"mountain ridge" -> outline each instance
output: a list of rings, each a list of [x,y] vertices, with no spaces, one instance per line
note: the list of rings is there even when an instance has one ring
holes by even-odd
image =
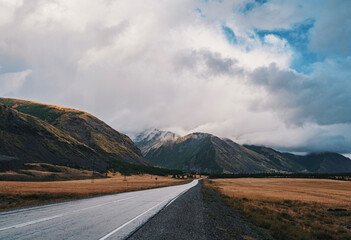
[[[209,133],[191,133],[184,136],[180,136],[169,132],[166,133],[160,130],[154,129],[148,133],[154,136],[170,135],[178,137],[163,142],[158,138],[148,137],[146,133],[139,135],[135,142],[141,148],[144,146],[150,146],[143,149],[143,156],[151,163],[163,167],[174,167],[172,168],[188,171],[194,171],[234,173],[280,172],[313,172],[328,173],[326,172],[339,173],[345,171],[351,172],[351,160],[337,153],[314,153],[304,156],[300,156],[289,153],[282,153],[269,147],[250,145],[241,145],[236,143],[229,139],[222,139]]]

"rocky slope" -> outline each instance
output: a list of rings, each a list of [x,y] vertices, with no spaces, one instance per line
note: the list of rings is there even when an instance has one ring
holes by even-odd
[[[134,141],[138,143],[138,146],[143,154],[145,154],[151,150],[159,147],[162,145],[172,144],[173,142],[177,140],[180,136],[174,133],[167,131],[162,131],[155,129],[150,129],[144,131],[137,136],[134,140]]]
[[[41,162],[85,168],[91,168],[93,161],[97,170],[104,170],[110,164],[116,164],[119,162],[126,162],[135,164],[148,165],[147,161],[143,158],[139,149],[127,136],[116,131],[100,120],[90,114],[77,110],[51,105],[22,100],[12,99],[0,98],[0,154],[1,168],[6,169],[15,167],[19,164],[25,162]]]

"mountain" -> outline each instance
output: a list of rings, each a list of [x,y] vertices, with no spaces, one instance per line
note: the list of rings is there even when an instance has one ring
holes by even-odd
[[[172,133],[155,130],[147,134],[143,133],[136,138],[135,142],[142,150],[146,159],[151,163],[162,167],[203,172],[262,172],[273,171],[274,166],[269,163],[268,159],[250,150],[227,139],[223,140],[210,134],[202,133],[195,133],[180,137]],[[161,136],[168,136],[167,138],[159,137]]]
[[[246,145],[242,146],[228,139],[222,139],[210,134],[202,133],[194,133],[181,137],[173,133],[157,130],[145,131],[135,139],[136,144],[141,148],[144,156],[149,162],[158,166],[183,170],[216,173],[220,172],[227,173],[244,173],[267,172],[317,172],[324,173],[351,172],[351,160],[337,153],[315,153],[304,156],[300,156],[288,153],[282,153],[273,149],[262,146]]]
[[[248,145],[243,145],[244,147],[249,149],[259,154],[264,156],[268,159],[278,168],[283,169],[288,172],[306,172],[308,171],[305,166],[301,165],[297,159],[301,156],[296,155],[288,153],[282,153],[271,148],[266,147],[262,146]]]
[[[299,156],[294,160],[303,166],[311,172],[326,173],[342,173],[351,172],[351,160],[337,153],[325,152],[327,153],[312,153],[305,156]]]
[[[136,142],[142,153],[143,154],[145,154],[151,150],[159,147],[162,145],[172,144],[173,142],[177,140],[180,136],[174,133],[167,131],[161,131],[157,129],[150,129],[144,131],[137,136],[134,140],[134,142]]]
[[[110,165],[115,165],[123,162],[141,165],[148,165],[147,161],[143,158],[141,152],[129,137],[116,131],[100,120],[88,113],[68,108],[28,101],[5,98],[0,98],[0,160],[2,169],[11,168],[15,167],[24,162],[39,162],[86,168],[91,168],[93,161],[97,170],[104,170]]]
[[[324,152],[326,153],[311,153],[303,156],[286,153],[282,153],[275,150],[271,148],[263,147],[265,146],[244,145],[245,147],[250,149],[260,154],[261,154],[280,165],[290,168],[292,172],[304,172],[327,173],[336,173],[351,172],[351,160],[338,153]]]

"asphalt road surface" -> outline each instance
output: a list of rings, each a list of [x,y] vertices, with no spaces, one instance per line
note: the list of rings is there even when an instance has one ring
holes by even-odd
[[[162,209],[168,206],[181,195],[191,188],[198,184],[198,180],[195,180],[190,183],[182,185],[139,191],[104,196],[60,203],[20,209],[4,212],[0,212],[0,239],[95,239],[99,240],[110,239],[124,239],[136,230]]]

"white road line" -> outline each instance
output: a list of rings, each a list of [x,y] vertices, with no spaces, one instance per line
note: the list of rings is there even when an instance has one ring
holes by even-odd
[[[187,189],[186,189],[179,194],[166,205],[165,207],[167,207],[172,203],[184,193],[190,189],[191,188]]]
[[[66,204],[67,204],[67,202],[63,202],[61,203],[51,203],[46,205],[31,207],[27,207],[22,209],[14,210],[5,210],[4,212],[0,212],[0,216],[3,215],[8,215],[22,212],[29,211],[37,209],[44,209],[50,207]]]
[[[140,217],[144,215],[148,212],[167,201],[168,200],[165,200],[161,202],[152,207],[139,215],[135,217],[129,221],[122,225],[106,235],[99,239],[100,240],[104,240],[111,236],[112,235],[126,226]]]
[[[129,221],[125,223],[111,232],[99,239],[100,240],[104,240],[108,238],[112,235],[114,234],[126,226],[145,214],[168,200],[165,200],[161,202],[152,207],[139,215],[135,217]],[[180,196],[187,191],[197,185],[195,185],[189,188],[184,190],[169,202],[166,206],[166,207],[168,206],[173,202]]]
[[[34,224],[50,220],[67,215],[69,215],[78,212],[94,208],[99,207],[110,204],[126,200],[131,199],[136,197],[136,196],[134,197],[130,197],[113,201],[101,204],[100,204],[85,208],[72,211],[68,212],[69,213],[60,214],[52,216],[39,219],[23,223],[10,226],[6,227],[0,229],[0,231],[2,231],[13,228],[19,228]]]

